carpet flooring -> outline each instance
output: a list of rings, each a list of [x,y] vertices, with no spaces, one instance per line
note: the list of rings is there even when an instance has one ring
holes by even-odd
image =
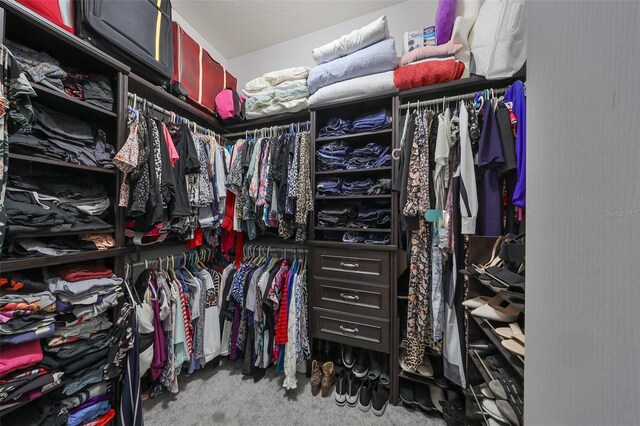
[[[311,394],[309,381],[304,374],[298,374],[298,388],[288,391],[282,388],[283,374],[276,375],[273,368],[269,369],[265,378],[257,383],[241,374],[241,364],[224,361],[216,368],[208,367],[189,376],[183,375],[179,377],[179,393],[174,395],[166,392],[154,399],[143,401],[144,418],[145,424],[151,426],[195,426],[217,424],[242,425],[349,425],[362,424],[444,426],[444,420],[427,416],[420,412],[389,404],[382,418],[375,416],[372,411],[363,412],[357,407],[338,407],[331,396],[324,398],[319,395],[315,397]]]

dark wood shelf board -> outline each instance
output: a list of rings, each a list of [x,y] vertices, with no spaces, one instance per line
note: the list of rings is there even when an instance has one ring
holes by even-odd
[[[58,160],[32,156],[24,154],[10,153],[9,156],[10,160],[34,163],[52,166],[90,173],[97,173],[117,175],[118,171],[117,169],[108,169],[100,167],[79,165]]]
[[[408,373],[400,368],[398,377],[401,379],[405,379],[417,383],[425,384],[427,385],[438,386],[433,378],[429,377],[425,377],[417,374]]]
[[[347,232],[355,232],[386,233],[390,233],[392,229],[387,229],[365,228],[357,228],[335,227],[321,227],[315,226],[314,230],[319,231],[324,231]]]
[[[399,295],[396,297],[400,300],[408,300],[408,295]]]
[[[356,200],[379,199],[390,199],[392,195],[390,194],[384,194],[380,195],[356,195],[334,196],[316,196],[314,200]]]
[[[338,248],[341,249],[361,250],[378,251],[397,251],[397,245],[379,245],[359,243],[346,243],[337,241],[333,241],[311,240],[313,241],[308,241],[308,245],[314,247]]]
[[[391,99],[391,98],[399,93],[398,89],[395,88],[384,91],[376,92],[371,94],[348,97],[321,104],[310,106],[310,110],[315,110],[313,111],[321,110],[343,106],[353,104],[364,103],[370,101],[387,98]]]
[[[91,230],[91,229],[79,231],[48,232],[38,233],[34,233],[22,234],[14,236],[9,234],[5,237],[10,240],[31,239],[35,239],[49,237],[56,237],[73,236],[87,234],[110,234],[115,232],[115,228],[109,228],[101,230]]]
[[[59,102],[59,106],[67,108],[71,107],[72,108],[84,109],[89,113],[107,116],[113,118],[117,117],[116,113],[69,96],[65,93],[49,88],[40,84],[31,82],[32,86],[37,93],[37,97],[32,100],[37,101],[44,101],[41,103],[47,103],[52,101]],[[58,109],[63,112],[68,113],[69,111]]]
[[[483,379],[487,384],[492,380],[490,376],[487,373],[481,362],[476,356],[472,349],[468,348],[467,351],[468,356],[476,367]]]
[[[319,137],[315,139],[316,143],[327,142],[338,140],[345,140],[368,137],[373,137],[378,135],[391,134],[393,130],[392,128],[383,129],[369,132],[351,133],[345,135],[332,137],[328,136],[324,137]]]
[[[285,125],[293,123],[302,122],[310,120],[310,113],[308,109],[296,112],[290,112],[272,115],[272,116],[258,118],[244,121],[240,123],[225,126],[225,132],[232,135],[238,132],[242,132],[254,130],[276,125]]]
[[[512,368],[522,378],[524,378],[524,368],[523,364],[518,357],[510,352],[502,346],[501,342],[501,338],[494,333],[490,326],[486,324],[484,319],[476,317],[477,316],[469,315],[474,319],[476,323],[479,327],[489,339],[499,352],[505,359]]]
[[[68,254],[57,256],[46,256],[31,258],[8,260],[0,260],[0,273],[29,269],[33,269],[48,266],[71,263],[95,260],[120,256],[126,252],[127,248],[112,248],[112,249],[89,251],[78,253]]]
[[[339,174],[351,174],[366,173],[385,172],[389,172],[393,169],[390,167],[379,167],[381,168],[359,169],[342,170],[324,171],[316,171],[315,174],[317,176],[334,175]]]
[[[198,124],[222,134],[224,132],[222,122],[215,116],[197,108],[190,104],[172,95],[168,92],[135,74],[131,73],[128,80],[129,92],[134,93],[152,103]]]

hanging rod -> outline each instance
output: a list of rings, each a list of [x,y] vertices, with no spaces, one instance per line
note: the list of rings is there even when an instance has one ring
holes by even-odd
[[[309,250],[306,248],[299,248],[295,247],[291,248],[270,246],[266,245],[251,244],[243,246],[243,257],[254,256],[256,255],[261,256],[261,255],[280,254],[286,259],[288,253],[291,253],[295,257],[300,254],[305,255],[309,253]]]
[[[201,256],[210,256],[214,251],[213,249],[205,248],[202,248],[195,250],[172,255],[162,256],[133,263],[128,261],[125,265],[125,267],[133,269],[142,266],[148,267],[149,265],[153,265],[154,263],[162,269],[162,264],[166,262],[167,265],[175,265],[180,264],[180,260],[189,259],[200,259]]]
[[[413,102],[413,103],[404,104],[400,107],[403,110],[419,107],[423,107],[433,105],[441,104],[449,102],[455,102],[469,99],[473,99],[476,93],[482,92],[484,90],[476,90],[476,91],[464,94],[457,95],[451,96],[446,96],[434,99]],[[497,95],[501,95],[505,93],[510,87],[511,86],[500,88],[494,89],[484,89],[489,91],[490,94]]]
[[[292,132],[301,126],[308,126],[306,130],[307,132],[310,128],[311,122],[308,120],[302,122],[292,123],[285,125],[267,126],[260,128],[242,131],[240,132],[228,133],[223,136],[226,138],[234,138],[240,136],[247,136],[253,133],[257,138],[257,133],[260,132],[265,134],[268,132],[276,132],[285,130],[288,130]]]
[[[150,108],[154,111],[167,117],[172,122],[176,124],[186,123],[195,132],[207,135],[220,136],[217,132],[202,126],[171,111],[158,106],[134,93],[128,92],[128,98],[130,101],[129,106],[137,107],[136,105]]]

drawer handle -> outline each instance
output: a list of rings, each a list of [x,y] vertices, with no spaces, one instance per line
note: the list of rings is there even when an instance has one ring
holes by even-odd
[[[340,262],[340,266],[344,268],[344,267],[348,268],[352,268],[356,269],[360,266],[359,265],[358,263],[354,263]]]
[[[359,296],[357,295],[353,295],[342,293],[340,293],[340,297],[346,300],[352,300],[354,301],[359,299]]]
[[[356,335],[358,332],[358,328],[354,328],[352,329],[343,327],[345,326],[340,325],[340,330],[344,333],[350,333]]]

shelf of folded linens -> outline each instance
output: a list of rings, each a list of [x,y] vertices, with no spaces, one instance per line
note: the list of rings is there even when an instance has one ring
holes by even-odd
[[[501,339],[492,329],[490,325],[488,325],[485,319],[470,315],[475,321],[483,332],[489,339],[503,357],[516,373],[522,378],[524,378],[524,364],[517,355],[514,354],[507,350],[501,343]]]
[[[55,390],[60,388],[66,384],[65,380],[60,382],[60,383],[53,385],[49,387],[45,390],[41,391],[39,397],[33,400],[28,400],[0,405],[0,414],[5,415],[22,407],[32,402],[36,401],[43,396]]]
[[[112,249],[86,251],[78,253],[74,253],[55,256],[45,256],[20,259],[0,260],[0,273],[29,269],[33,269],[48,266],[87,261],[116,257],[123,254],[128,250],[125,248],[110,248]]]
[[[345,249],[359,250],[378,251],[397,251],[397,245],[379,245],[375,244],[355,243],[347,243],[340,241],[311,240],[309,240],[307,245],[314,247],[336,248]]]
[[[357,200],[380,199],[390,199],[392,195],[390,194],[380,194],[378,195],[349,195],[327,196],[316,196],[315,199],[318,200]]]
[[[323,227],[315,226],[313,230],[319,231],[342,232],[355,232],[378,233],[390,233],[391,229],[366,228],[359,228],[337,227]]]
[[[389,172],[393,169],[390,167],[381,167],[377,168],[357,169],[334,170],[328,171],[316,171],[315,174],[317,176],[327,175],[344,174],[371,173],[376,172]]]
[[[339,136],[331,136],[319,137],[315,139],[316,143],[326,142],[338,140],[351,139],[368,137],[372,137],[378,135],[384,134],[388,134],[392,132],[392,128],[383,129],[369,132],[351,133]]]
[[[9,157],[11,161],[15,161],[35,163],[43,165],[75,170],[79,171],[95,173],[100,173],[116,175],[119,172],[114,168],[107,168],[101,167],[80,165],[58,160],[41,157],[39,157],[23,154],[11,153],[10,151]]]
[[[116,113],[69,96],[66,93],[46,87],[40,84],[31,82],[31,84],[37,94],[37,101],[46,105],[72,115],[82,118],[98,118],[109,117],[113,118],[118,117]]]
[[[45,232],[23,233],[16,235],[7,234],[6,238],[10,240],[33,239],[49,237],[60,237],[81,235],[88,234],[111,234],[115,232],[115,228],[108,228],[106,229],[93,230],[89,229],[84,229],[80,231],[72,231],[50,232]]]
[[[155,85],[139,76],[131,72],[128,77],[128,91],[137,95],[158,106],[171,111],[181,116],[202,126],[223,134],[223,126],[220,120],[214,115],[197,108],[190,104],[172,95],[160,87]]]
[[[225,126],[225,130],[226,134],[234,134],[238,132],[242,132],[277,125],[284,125],[306,121],[310,120],[310,113],[308,109],[306,109],[296,112],[288,112],[242,121],[242,122]]]

